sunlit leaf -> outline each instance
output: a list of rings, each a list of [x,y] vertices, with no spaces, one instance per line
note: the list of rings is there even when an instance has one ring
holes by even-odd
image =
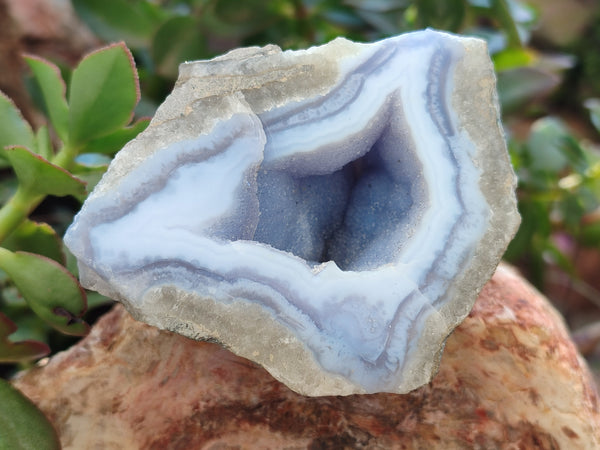
[[[31,340],[16,342],[11,341],[8,337],[16,331],[17,327],[7,316],[0,312],[0,363],[15,362],[37,359],[46,355],[50,352],[50,348],[44,343]]]
[[[65,334],[82,335],[87,334],[89,327],[79,319],[86,310],[86,296],[84,290],[70,272],[55,261],[36,254],[21,252],[15,253],[0,247],[0,268],[8,274],[35,313],[52,326]]]
[[[73,72],[69,93],[69,144],[75,147],[79,147],[89,141],[114,132],[128,124],[131,119],[135,106],[139,99],[139,89],[137,75],[132,56],[124,43],[115,44],[92,53],[85,57]]]
[[[68,107],[66,99],[66,87],[61,75],[58,67],[48,61],[35,56],[27,55],[25,60],[33,72],[36,81],[41,91],[45,109],[51,122],[59,137],[65,142],[68,136]]]
[[[85,183],[72,176],[69,172],[57,166],[52,164],[40,156],[22,147],[11,147],[0,152],[9,160],[22,187],[35,194],[60,196],[71,195],[83,195],[86,191]]]
[[[60,450],[60,443],[56,432],[51,424],[41,411],[28,399],[9,383],[4,380],[0,379],[0,449],[13,450]]]
[[[499,72],[520,67],[531,65],[535,59],[535,55],[530,50],[523,48],[517,48],[511,47],[496,53],[493,57],[493,59],[495,70]]]

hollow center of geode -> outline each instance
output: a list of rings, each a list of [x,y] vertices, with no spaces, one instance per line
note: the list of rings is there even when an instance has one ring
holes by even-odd
[[[407,144],[406,139],[395,139],[388,128],[365,154],[329,174],[301,176],[284,171],[261,168],[257,178],[260,216],[254,240],[293,254],[312,264],[333,261],[344,271],[368,270],[393,262],[401,248],[399,242],[403,243],[420,216],[426,194],[419,164]],[[398,239],[399,233],[404,238]]]

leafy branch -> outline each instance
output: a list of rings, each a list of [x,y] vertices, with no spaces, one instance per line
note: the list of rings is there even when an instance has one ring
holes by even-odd
[[[42,106],[48,118],[48,123],[34,131],[11,100],[0,92],[0,168],[11,170],[17,186],[0,209],[0,273],[3,283],[0,318],[0,363],[20,362],[39,358],[49,353],[50,349],[46,343],[30,339],[15,342],[8,337],[18,331],[17,326],[4,312],[10,311],[10,293],[16,291],[15,297],[24,301],[33,312],[49,326],[65,334],[81,336],[88,332],[89,326],[81,319],[87,308],[87,294],[67,267],[63,244],[56,231],[47,224],[34,222],[28,218],[47,196],[71,196],[82,201],[105,171],[110,157],[148,125],[148,118],[132,124],[133,112],[140,98],[137,74],[131,54],[123,42],[100,49],[86,56],[72,72],[68,89],[57,66],[36,56],[24,56],[40,94]],[[0,435],[0,448],[59,448],[56,434],[41,412],[5,381],[0,380]],[[31,430],[37,430],[32,440]]]
[[[106,164],[90,165],[79,160],[80,156],[91,151],[112,155],[147,125],[147,119],[129,126],[139,97],[137,74],[131,54],[124,43],[109,46],[86,56],[73,71],[67,99],[67,88],[56,65],[34,56],[25,57],[41,95],[44,109],[48,116],[50,127],[42,126],[35,133],[9,98],[0,93],[0,157],[5,166],[10,166],[18,182],[15,192],[0,209],[0,269],[4,271],[32,310],[49,325],[66,334],[82,335],[87,333],[88,327],[81,318],[86,309],[86,293],[65,266],[65,256],[60,239],[51,227],[29,220],[30,213],[48,196],[71,196],[83,200],[92,186],[106,170]],[[39,357],[40,346],[22,346],[19,352],[7,338],[7,332],[14,329],[7,316],[0,312],[0,320],[7,325],[0,334],[0,361],[17,360]],[[52,144],[51,130],[56,137],[58,144],[55,149]]]

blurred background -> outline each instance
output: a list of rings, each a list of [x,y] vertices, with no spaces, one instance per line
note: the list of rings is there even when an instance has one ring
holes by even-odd
[[[525,277],[547,296],[562,313],[580,349],[600,381],[600,211],[600,2],[593,0],[270,0],[0,0],[0,90],[13,99],[34,129],[46,122],[39,96],[21,54],[36,54],[57,64],[68,83],[71,70],[85,54],[110,42],[124,41],[134,55],[141,84],[141,100],[136,109],[136,117],[150,116],[172,88],[180,61],[210,58],[236,47],[274,43],[285,49],[305,48],[342,36],[358,41],[371,41],[413,30],[429,27],[486,39],[495,66],[508,148],[519,179],[518,196],[523,222],[504,259],[518,267]],[[53,330],[29,309],[8,278],[0,272],[0,310],[19,327],[10,340],[35,339],[49,344],[53,352],[60,351],[76,341]],[[61,236],[81,204],[77,199],[48,197],[36,210],[31,219],[49,223]],[[91,323],[111,306],[110,300],[90,292],[86,320]],[[0,175],[0,202],[4,203],[14,191],[15,179],[10,169],[3,169]],[[0,364],[0,376],[7,376],[33,363]]]

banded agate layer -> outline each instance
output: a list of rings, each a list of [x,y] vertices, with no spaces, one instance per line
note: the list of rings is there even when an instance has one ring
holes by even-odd
[[[483,42],[425,30],[369,44],[358,44],[342,39],[303,51],[282,51],[277,47],[239,49],[212,60],[182,64],[179,81],[144,133],[123,148],[68,230],[65,241],[78,260],[83,285],[119,300],[139,320],[197,339],[213,340],[258,363],[292,389],[306,395],[343,395],[355,393],[406,392],[428,382],[436,371],[446,337],[468,314],[482,285],[489,279],[519,222],[514,195],[514,176],[509,164],[499,123],[493,71]]]

